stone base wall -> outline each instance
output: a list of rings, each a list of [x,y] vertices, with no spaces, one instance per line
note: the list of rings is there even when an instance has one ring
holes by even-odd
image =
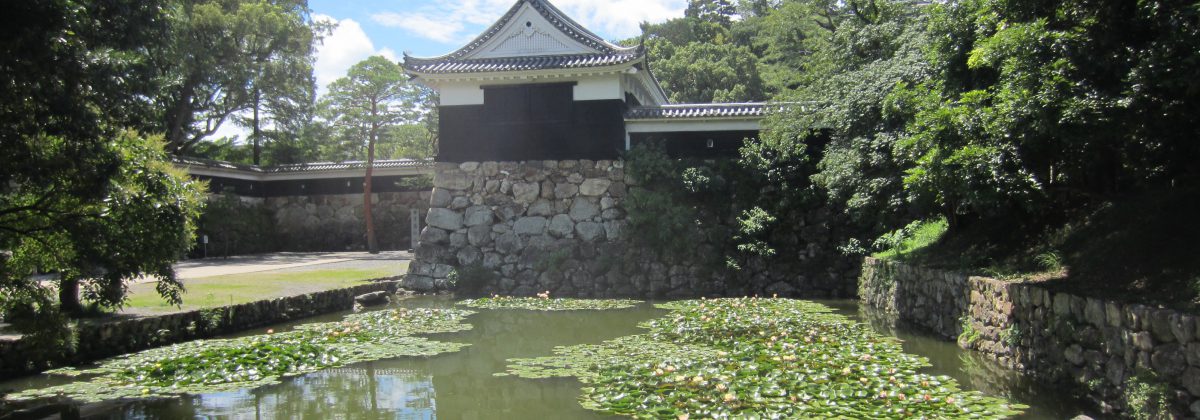
[[[911,266],[867,257],[864,263],[858,292],[864,304],[890,312],[901,321],[958,341],[959,346],[984,353],[1019,371],[1046,382],[1070,384],[1107,413],[1127,412],[1126,388],[1137,372],[1151,372],[1164,387],[1174,415],[1181,417],[1200,417],[1200,323],[1196,317],[1179,311],[1077,296],[1040,287]]]
[[[11,377],[38,372],[58,366],[81,364],[119,355],[176,343],[228,334],[252,328],[350,309],[354,306],[355,296],[378,291],[396,292],[399,281],[381,281],[352,287],[214,308],[104,322],[82,322],[77,328],[77,344],[75,350],[66,355],[56,355],[23,340],[0,340],[0,376]]]
[[[337,194],[299,196],[269,197],[264,200],[265,207],[274,215],[275,231],[281,251],[336,251],[365,249],[364,201],[362,194]],[[382,249],[410,249],[411,209],[419,209],[423,218],[427,211],[431,193],[426,191],[376,193],[372,195],[377,241]]]
[[[622,161],[561,160],[556,161],[437,163],[427,225],[406,280],[406,287],[420,291],[449,290],[452,271],[477,265],[490,274],[487,284],[481,285],[480,292],[527,296],[547,290],[556,296],[653,298],[764,294],[815,297],[853,297],[858,265],[852,261],[834,262],[828,256],[833,250],[819,250],[807,245],[772,261],[751,260],[739,271],[728,270],[715,239],[695,244],[693,255],[669,258],[652,249],[639,249],[627,233],[628,215],[623,204],[633,184]],[[717,236],[732,232],[728,221],[713,220],[705,228]],[[814,235],[820,236],[820,226],[809,227]]]

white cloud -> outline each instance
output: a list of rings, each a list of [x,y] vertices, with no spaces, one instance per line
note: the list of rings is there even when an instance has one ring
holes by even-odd
[[[451,43],[456,41],[463,29],[463,22],[441,22],[434,20],[431,16],[417,13],[401,13],[385,12],[372,15],[372,20],[384,26],[399,28],[411,33],[441,43]]]
[[[372,15],[372,20],[382,25],[398,28],[417,36],[447,44],[466,42],[500,18],[513,4],[513,0],[436,0],[430,5],[423,6],[413,11],[398,12],[383,12]],[[681,17],[686,4],[684,0],[561,0],[554,2],[564,13],[584,26],[611,39],[622,39],[640,35],[640,22],[660,22],[675,17]]]
[[[328,84],[346,75],[349,68],[353,65],[371,56],[381,55],[391,60],[395,61],[399,58],[393,50],[386,48],[377,50],[374,44],[364,31],[359,23],[351,19],[343,19],[339,20],[327,15],[315,15],[312,19],[338,24],[333,32],[324,38],[321,45],[317,46],[317,57],[314,70],[314,75],[318,84],[318,91],[323,94]]]
[[[555,4],[570,17],[595,32],[601,32],[618,39],[630,38],[641,34],[640,22],[649,22],[656,23],[683,16],[687,1],[679,0],[560,0]]]

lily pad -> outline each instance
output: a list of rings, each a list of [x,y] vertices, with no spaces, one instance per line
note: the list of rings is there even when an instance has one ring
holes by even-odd
[[[479,309],[517,309],[543,311],[590,310],[606,310],[631,308],[643,302],[635,300],[605,299],[589,299],[534,297],[516,297],[495,296],[484,298],[463,300],[456,304]]]
[[[784,299],[745,298],[679,301],[656,306],[673,312],[641,325],[650,332],[597,344],[555,348],[554,356],[531,359],[512,359],[507,374],[531,378],[574,376],[586,384],[581,397],[582,406],[599,412],[643,418],[731,417],[770,418],[891,418],[914,417],[939,418],[1002,418],[1020,414],[1024,406],[959,388],[953,379],[919,372],[929,365],[927,359],[903,353],[899,343],[816,303]]]
[[[294,331],[229,339],[201,340],[148,350],[107,360],[90,369],[60,369],[47,373],[71,377],[88,376],[88,380],[45,388],[27,390],[5,397],[13,402],[54,397],[64,397],[83,402],[96,402],[113,399],[157,397],[216,392],[258,387],[276,383],[282,378],[360,362],[407,356],[428,356],[461,350],[467,344],[438,342],[412,335],[461,331],[472,328],[462,320],[474,312],[455,309],[407,309],[403,308],[350,315],[340,322],[301,325]]]

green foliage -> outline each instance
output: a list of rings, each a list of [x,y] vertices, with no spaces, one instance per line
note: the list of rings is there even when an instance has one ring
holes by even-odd
[[[451,289],[455,290],[456,293],[466,295],[476,295],[481,293],[487,287],[494,285],[498,280],[498,275],[492,270],[485,267],[481,264],[477,264],[456,268],[449,274],[447,280]]]
[[[878,251],[872,256],[883,259],[903,259],[912,254],[919,252],[940,240],[948,228],[948,222],[943,218],[915,221],[899,229],[883,234],[873,242],[873,247]]]
[[[202,187],[166,161],[162,140],[124,131],[103,143],[117,158],[113,172],[95,192],[77,195],[61,195],[82,181],[65,172],[50,185],[10,184],[10,189],[0,193],[0,207],[7,208],[0,240],[0,249],[11,250],[13,257],[4,263],[0,274],[7,297],[5,305],[33,304],[38,312],[53,317],[46,286],[29,278],[37,269],[59,273],[59,302],[68,313],[81,313],[80,299],[106,307],[120,307],[125,301],[126,283],[142,275],[157,279],[157,290],[167,301],[178,302],[182,287],[175,279],[172,265],[191,247],[195,225],[202,202]],[[53,140],[44,144],[49,150],[57,147]]]
[[[758,54],[745,44],[732,42],[734,28],[742,26],[740,21],[733,21],[736,12],[732,3],[726,0],[711,1],[691,1],[685,12],[685,17],[673,19],[657,24],[643,24],[644,40],[653,64],[654,73],[673,102],[738,102],[762,100],[766,98],[766,88],[760,76]],[[627,45],[637,41],[626,41]]]
[[[322,156],[332,160],[368,160],[376,147],[380,157],[395,158],[426,158],[431,156],[436,139],[436,130],[430,131],[426,121],[434,120],[436,97],[430,89],[409,82],[399,65],[381,56],[373,56],[352,66],[347,75],[329,85],[329,93],[319,102],[319,114],[329,127],[331,138],[324,142]]]
[[[262,128],[266,119],[272,119],[280,129],[294,130],[311,110],[316,88],[312,73],[314,43],[328,28],[323,24],[312,21],[306,0],[204,0],[200,1],[165,1],[160,5],[170,16],[170,32],[163,37],[167,45],[145,52],[159,66],[161,87],[155,98],[159,119],[156,128],[165,132],[170,150],[177,153],[186,152],[229,120],[251,129],[252,159],[257,163],[262,143],[285,138],[282,133],[266,133]]]
[[[1001,331],[999,335],[1000,340],[1011,347],[1015,347],[1020,343],[1021,337],[1021,332],[1014,323],[1007,328]]]
[[[1042,269],[1048,271],[1058,271],[1063,269],[1063,256],[1058,252],[1052,250],[1036,255],[1035,260]]]
[[[959,319],[960,325],[960,329],[961,331],[958,337],[958,343],[964,346],[968,346],[972,345],[981,337],[981,333],[975,328],[969,316],[964,315]]]
[[[1148,371],[1139,371],[1138,373],[1127,378],[1124,387],[1124,396],[1128,417],[1135,419],[1150,419],[1173,418],[1170,410],[1171,406],[1171,390],[1168,384],[1159,379],[1155,373]]]
[[[698,212],[683,195],[680,164],[668,157],[660,143],[647,143],[639,145],[625,155],[626,167],[636,186],[630,189],[624,203],[628,215],[629,231],[633,240],[649,249],[660,250],[667,255],[683,255],[693,250],[692,245],[699,241]],[[693,174],[691,183],[698,182]]]
[[[395,182],[395,186],[399,187],[407,191],[418,191],[431,190],[433,187],[433,179],[431,175],[418,175],[416,176],[406,176]]]
[[[691,43],[672,49],[669,58],[656,60],[655,73],[670,96],[671,102],[686,103],[730,102],[744,102],[762,100],[765,96],[764,87],[757,68],[757,57],[747,48],[730,44]]]
[[[458,305],[481,309],[516,309],[542,311],[589,310],[606,310],[631,308],[642,303],[642,301],[613,299],[585,299],[563,298],[549,298],[547,293],[544,297],[520,297],[496,296],[460,301]]]
[[[737,231],[733,238],[738,242],[737,249],[744,253],[768,257],[775,255],[775,249],[771,248],[762,238],[770,224],[775,222],[776,218],[761,208],[755,207],[744,211],[737,219]]]
[[[821,305],[805,301],[742,298],[736,299],[679,301],[658,306],[673,312],[644,324],[649,333],[615,339],[600,344],[556,348],[552,357],[509,360],[508,374],[531,378],[576,377],[585,383],[581,405],[601,413],[647,418],[721,417],[890,418],[913,417],[959,417],[1000,418],[1017,415],[1025,407],[960,389],[952,378],[918,373],[929,364],[924,358],[904,354],[896,341],[878,335],[867,326],[853,322]]]
[[[81,371],[69,368],[47,373],[68,376],[83,376],[85,380],[47,388],[27,390],[5,397],[13,401],[19,401],[62,396],[81,402],[96,402],[114,399],[145,398],[218,392],[275,384],[282,378],[361,362],[409,356],[428,356],[461,350],[466,345],[433,341],[413,335],[462,331],[472,328],[461,321],[474,312],[454,309],[402,309],[397,309],[349,315],[343,321],[302,325],[293,331],[230,339],[202,340],[149,350],[104,361],[97,367]]]
[[[148,188],[149,201],[159,200],[158,190],[140,182],[163,173],[156,166],[144,177],[135,176],[130,160],[140,160],[153,154],[138,146],[137,135],[123,131],[124,127],[143,128],[147,105],[144,98],[155,93],[153,65],[140,54],[144,48],[160,46],[168,24],[159,3],[138,1],[30,1],[12,5],[6,12],[7,29],[0,46],[0,78],[6,81],[0,100],[0,176],[0,288],[0,313],[30,321],[21,323],[51,344],[68,338],[51,289],[29,277],[34,271],[70,269],[93,274],[97,264],[110,265],[122,272],[129,267],[129,259],[116,256],[116,246],[136,246],[137,232],[119,233],[114,237],[93,236],[118,217],[107,215],[109,195],[120,194],[121,205],[126,205],[133,188]],[[74,227],[86,225],[90,232],[74,231]],[[122,209],[122,219],[135,209]],[[56,332],[45,331],[47,327],[58,327]]]

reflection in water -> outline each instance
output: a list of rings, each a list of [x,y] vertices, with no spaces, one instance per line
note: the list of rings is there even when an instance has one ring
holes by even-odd
[[[254,419],[290,418],[333,419],[553,419],[600,418],[604,416],[583,409],[578,402],[580,383],[573,379],[527,379],[493,376],[505,370],[507,359],[550,355],[555,346],[595,343],[644,331],[635,326],[640,322],[660,316],[666,312],[644,305],[629,310],[599,311],[539,312],[516,310],[482,310],[466,320],[475,327],[469,331],[434,335],[430,339],[472,344],[460,352],[428,358],[403,358],[365,363],[286,379],[280,384],[251,390],[128,403],[108,403],[62,409],[63,417],[105,418],[215,418]],[[965,387],[1031,405],[1027,418],[1069,418],[1081,412],[1075,400],[1056,390],[1040,386],[982,356],[961,350],[953,343],[887,323],[885,318],[861,309],[852,301],[823,301],[848,316],[869,323],[883,333],[900,337],[907,352],[926,356],[932,364],[929,373],[952,376]],[[399,303],[411,307],[448,307],[454,303],[447,298],[418,298]],[[329,321],[337,317],[324,317],[301,322]],[[273,326],[280,332],[289,325]]]
[[[1070,418],[1085,412],[1084,405],[1077,399],[1061,390],[1040,384],[1017,371],[1006,368],[996,361],[981,353],[961,349],[953,342],[939,338],[933,334],[898,322],[892,317],[875,308],[860,305],[851,301],[838,302],[823,302],[838,309],[842,313],[867,324],[881,333],[899,338],[906,353],[922,355],[929,359],[932,366],[926,371],[932,374],[949,376],[958,381],[963,388],[979,391],[989,395],[999,396],[1031,406],[1023,418],[1052,419]]]
[[[276,418],[455,419],[604,418],[582,408],[578,402],[580,383],[573,379],[535,380],[493,375],[505,370],[509,358],[547,356],[555,346],[595,343],[641,332],[635,325],[666,313],[647,304],[631,310],[599,311],[540,312],[516,310],[481,310],[466,320],[473,325],[473,330],[430,336],[433,340],[468,343],[472,345],[459,352],[428,358],[403,358],[371,362],[285,379],[281,384],[250,390],[113,406],[84,407],[101,418],[210,418],[267,419]],[[452,300],[421,298],[400,303],[406,306],[449,306]]]

